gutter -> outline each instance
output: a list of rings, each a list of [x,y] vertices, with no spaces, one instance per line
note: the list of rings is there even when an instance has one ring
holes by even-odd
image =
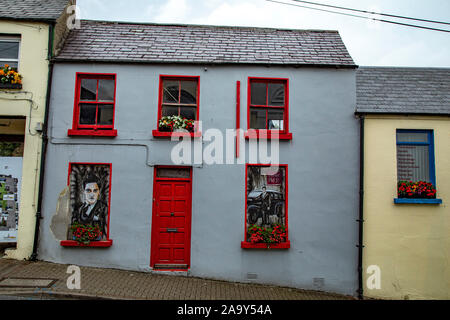
[[[359,117],[360,121],[360,175],[359,198],[359,213],[358,224],[359,230],[358,253],[358,298],[362,300],[363,298],[363,247],[364,249],[363,240],[363,227],[364,217],[363,213],[364,195],[364,116],[362,115]]]
[[[37,261],[37,253],[39,236],[40,220],[42,219],[42,215],[41,210],[42,210],[43,194],[43,186],[44,182],[45,170],[46,153],[48,142],[48,136],[47,132],[48,128],[49,109],[50,103],[51,86],[53,73],[53,46],[54,32],[55,22],[49,24],[48,54],[49,67],[48,72],[47,90],[46,95],[45,111],[42,135],[41,157],[40,168],[38,199],[36,214],[35,230],[34,235],[33,250],[29,260],[33,261]]]

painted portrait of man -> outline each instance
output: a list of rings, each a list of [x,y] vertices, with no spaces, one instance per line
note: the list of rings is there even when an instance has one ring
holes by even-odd
[[[100,241],[107,239],[108,229],[109,199],[109,185],[110,169],[109,165],[83,164],[71,164],[70,181],[70,187],[72,214],[71,224],[77,223],[84,225],[98,226],[102,234]]]

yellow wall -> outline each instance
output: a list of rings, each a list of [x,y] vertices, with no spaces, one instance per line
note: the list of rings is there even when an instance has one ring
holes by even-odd
[[[23,85],[22,90],[10,90],[0,89],[0,116],[26,116],[25,139],[23,161],[21,199],[19,206],[19,224],[17,249],[6,251],[7,256],[16,259],[26,259],[30,257],[33,246],[36,210],[38,194],[41,144],[42,140],[41,135],[35,131],[36,123],[43,122],[44,119],[48,72],[47,50],[49,33],[49,26],[45,24],[20,21],[0,21],[0,34],[21,34],[19,65],[19,72],[23,77],[22,81]]]
[[[390,116],[368,116],[365,121],[364,200],[364,255],[363,259],[364,289],[364,296],[392,299],[450,299],[450,146],[450,117]],[[437,196],[443,203],[439,205],[421,204],[394,204],[393,200],[397,195],[396,129],[434,129],[434,135]],[[368,289],[367,282],[368,275],[367,268],[371,265],[377,265],[381,271],[381,289]]]

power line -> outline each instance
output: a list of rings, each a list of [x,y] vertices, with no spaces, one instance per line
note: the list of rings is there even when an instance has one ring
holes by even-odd
[[[273,0],[265,0],[265,1],[282,4],[287,5],[304,8],[314,10],[325,12],[338,14],[348,16],[360,18],[371,20],[388,23],[417,28],[435,31],[445,32],[450,33],[450,31],[448,30],[428,27],[411,24],[404,23],[382,19],[372,18],[371,17],[358,15],[335,11],[330,10],[311,7],[306,6],[297,4],[289,3],[282,2]]]
[[[405,16],[396,15],[384,13],[380,13],[371,11],[369,11],[358,9],[343,7],[333,5],[325,4],[314,2],[299,0],[290,0],[292,1],[309,4],[320,6],[329,7],[337,9],[346,10],[355,12],[359,12],[368,14],[372,14],[382,16],[386,16],[395,18],[412,20],[430,23],[441,24],[450,25],[450,22],[431,20],[418,18],[414,18]]]

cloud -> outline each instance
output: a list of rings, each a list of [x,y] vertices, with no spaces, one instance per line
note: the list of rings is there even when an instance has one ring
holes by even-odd
[[[185,0],[169,0],[167,3],[158,9],[155,10],[155,7],[151,6],[147,7],[147,14],[153,15],[157,12],[153,19],[156,22],[171,23],[176,22],[180,23],[185,22],[189,18],[190,8],[187,4]]]

